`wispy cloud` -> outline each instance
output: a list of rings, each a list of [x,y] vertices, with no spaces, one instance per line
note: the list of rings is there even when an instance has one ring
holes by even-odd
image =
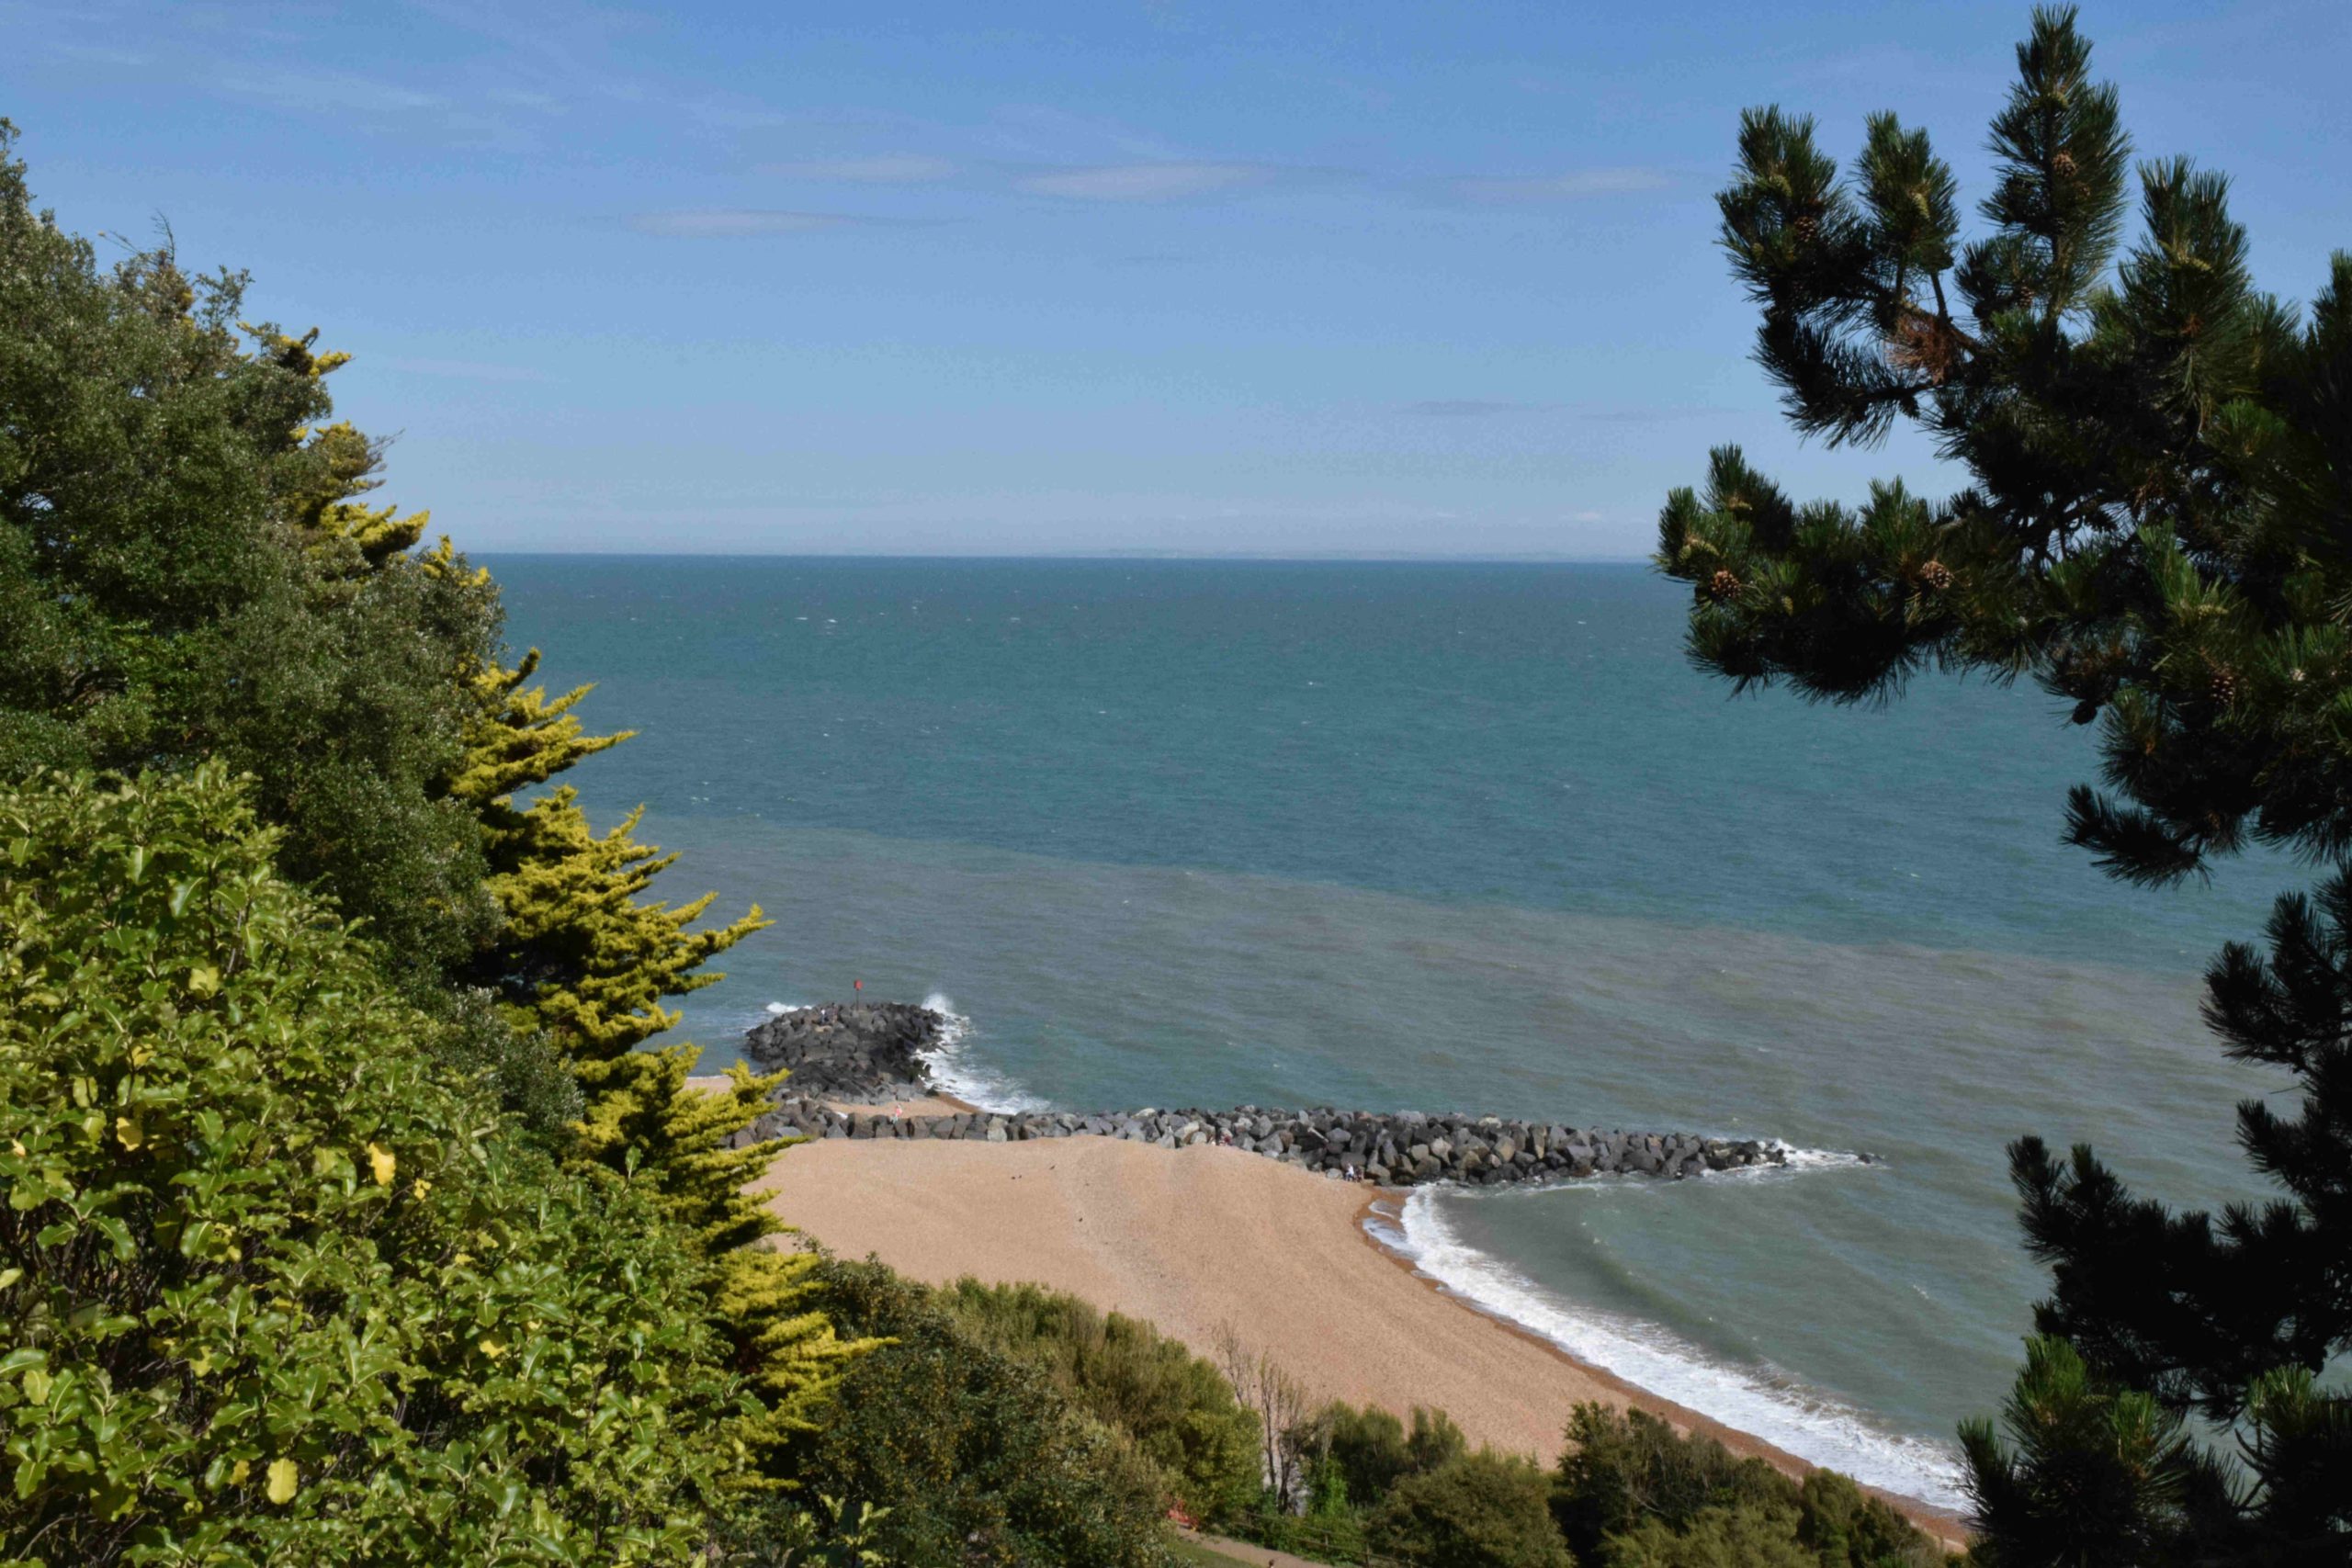
[[[1425,400],[1403,405],[1400,412],[1413,416],[1436,418],[1482,418],[1540,412],[1552,405],[1533,402],[1497,400],[1456,399],[1453,400]]]
[[[561,113],[563,109],[562,102],[552,94],[514,87],[498,87],[486,93],[487,101],[507,107],[524,108],[548,114]]]
[[[1521,177],[1467,177],[1452,182],[1453,192],[1461,199],[1482,204],[1526,204],[1571,201],[1600,197],[1664,189],[1675,182],[1666,171],[1649,167],[1627,166],[1576,171],[1555,175]]]
[[[96,0],[51,6],[0,0],[0,29],[28,56],[154,73],[211,96],[282,113],[332,120],[340,128],[506,153],[529,152],[542,144],[548,119],[592,97],[633,102],[643,94],[628,78],[623,37],[642,26],[616,10],[586,6],[557,17],[548,6],[507,18],[502,0],[408,0],[426,19],[466,30],[455,49],[436,50],[432,69],[403,68],[400,54],[373,57],[364,72],[326,63],[318,52],[327,24],[316,6],[116,5]],[[607,57],[616,62],[611,70],[591,62]]]
[[[144,68],[153,62],[153,56],[147,53],[97,45],[61,44],[53,51],[63,57],[88,63],[131,69]]]
[[[272,104],[277,107],[308,112],[407,113],[445,108],[445,100],[435,95],[393,84],[337,73],[311,73],[290,69],[242,67],[231,69],[217,78],[216,85],[223,92]]]
[[[1031,175],[1017,180],[1017,187],[1027,192],[1076,200],[1114,201],[1165,201],[1208,195],[1258,183],[1267,175],[1260,165],[1230,163],[1157,161],[1053,170]]]
[[[847,215],[750,209],[707,209],[636,213],[624,220],[628,227],[639,234],[688,238],[721,238],[811,233],[873,221]]]
[[[1598,423],[1627,424],[1657,424],[1701,418],[1716,419],[1749,416],[1767,411],[1740,409],[1727,406],[1693,404],[1682,406],[1602,405],[1580,407],[1577,412],[1582,419]]]
[[[413,375],[503,383],[547,382],[552,379],[546,372],[531,367],[458,360],[403,357],[386,359],[380,362],[386,369]]]
[[[840,183],[907,184],[937,182],[956,175],[958,166],[944,158],[910,153],[888,153],[861,157],[775,163],[759,166],[758,173],[783,177]]]

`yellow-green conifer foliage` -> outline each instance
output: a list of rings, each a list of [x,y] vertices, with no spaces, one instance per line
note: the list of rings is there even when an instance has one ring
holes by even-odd
[[[662,1001],[718,980],[703,964],[768,922],[757,908],[728,925],[692,930],[712,897],[673,906],[646,897],[654,879],[676,859],[634,839],[641,809],[599,835],[567,784],[520,805],[515,796],[630,735],[588,736],[574,710],[587,686],[551,698],[543,686],[526,685],[539,664],[536,649],[513,668],[492,666],[474,677],[482,705],[450,792],[481,813],[492,873],[488,886],[506,916],[500,941],[484,958],[479,977],[499,989],[517,1026],[543,1030],[578,1081],[585,1102],[576,1147],[581,1157],[650,1187],[719,1271],[714,1309],[735,1337],[739,1368],[765,1399],[765,1414],[740,1434],[770,1461],[801,1430],[842,1358],[855,1352],[812,1306],[811,1257],[780,1250],[769,1241],[786,1228],[746,1187],[786,1145],[779,1140],[729,1146],[756,1119],[783,1074],[762,1077],[734,1067],[722,1092],[698,1092],[686,1084],[698,1053],[691,1044],[650,1051],[638,1048],[678,1019]]]
[[[287,434],[292,459],[280,467],[278,510],[302,538],[313,565],[327,579],[357,577],[370,571],[418,564],[401,558],[421,538],[431,515],[424,510],[402,516],[395,506],[366,506],[356,499],[381,487],[382,446],[345,420],[322,427],[297,426]],[[304,380],[317,383],[350,361],[349,353],[314,353],[319,328],[296,337],[271,327],[240,323],[260,346],[259,357]]]

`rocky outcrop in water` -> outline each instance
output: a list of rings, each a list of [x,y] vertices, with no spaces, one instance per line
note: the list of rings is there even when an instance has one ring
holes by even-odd
[[[1335,1176],[1351,1172],[1382,1185],[1402,1187],[1444,1181],[1480,1186],[1564,1180],[1602,1174],[1636,1174],[1679,1179],[1750,1167],[1786,1164],[1786,1151],[1773,1143],[1702,1138],[1690,1134],[1637,1134],[1457,1114],[1349,1112],[1336,1110],[1147,1110],[1099,1114],[1049,1111],[1001,1114],[979,1111],[933,1116],[894,1116],[885,1111],[842,1112],[808,1099],[786,1099],[746,1131],[752,1137],[976,1139],[997,1143],[1095,1135],[1174,1147],[1223,1144]]]
[[[926,1096],[933,1091],[922,1054],[942,1044],[949,1021],[944,1015],[923,1007],[894,1002],[854,1002],[806,1007],[776,1014],[747,1032],[741,1050],[747,1061],[762,1070],[790,1069],[788,1093],[797,1098],[879,1104]]]

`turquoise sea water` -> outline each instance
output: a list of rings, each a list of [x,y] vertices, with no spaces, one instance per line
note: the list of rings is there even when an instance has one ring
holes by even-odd
[[[2063,790],[2092,769],[2089,739],[2041,694],[1928,678],[1883,710],[1816,709],[1781,694],[1735,700],[1680,657],[1681,592],[1634,567],[495,557],[516,646],[542,645],[550,682],[599,682],[588,722],[644,732],[577,776],[598,821],[643,802],[647,836],[684,855],[664,891],[763,906],[778,924],[729,955],[727,981],[686,999],[682,1030],[718,1065],[767,1004],[869,995],[944,1000],[972,1023],[950,1069],[973,1099],[1084,1108],[1253,1102],[1498,1111],[1590,1124],[1776,1136],[1811,1153],[1798,1168],[1759,1178],[1416,1196],[1400,1217],[1401,1242],[1452,1287],[1662,1393],[1887,1486],[1949,1503],[1952,1424],[1997,1404],[2039,1280],[2017,1248],[2001,1145],[2024,1131],[2096,1142],[2152,1192],[2207,1203],[2246,1193],[2227,1107],[2285,1085],[2221,1062],[2195,1021],[2196,974],[2221,939],[2251,935],[2294,869],[2273,861],[2224,868],[2212,885],[2155,894],[2114,886],[2057,841]]]

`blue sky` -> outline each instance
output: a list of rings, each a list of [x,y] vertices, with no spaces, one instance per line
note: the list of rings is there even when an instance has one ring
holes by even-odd
[[[1769,100],[1816,113],[1841,157],[1873,108],[1928,127],[1973,199],[1984,191],[1984,127],[2007,85],[2025,5],[700,5],[666,10],[469,3],[219,6],[0,0],[0,112],[18,121],[39,195],[74,229],[146,237],[167,220],[186,259],[254,272],[253,310],[359,355],[335,380],[344,412],[396,442],[389,491],[476,550],[1329,553],[1623,557],[1643,553],[1664,491],[1698,474],[1710,444],[1738,440],[1802,494],[1854,494],[1871,472],[1939,479],[1916,442],[1856,455],[1805,446],[1782,428],[1746,349],[1754,321],[1713,244],[1713,207],[1742,107]],[[2143,154],[2186,152],[2232,173],[2267,287],[2307,297],[2333,247],[2352,246],[2352,6],[2092,5],[2084,17]]]

